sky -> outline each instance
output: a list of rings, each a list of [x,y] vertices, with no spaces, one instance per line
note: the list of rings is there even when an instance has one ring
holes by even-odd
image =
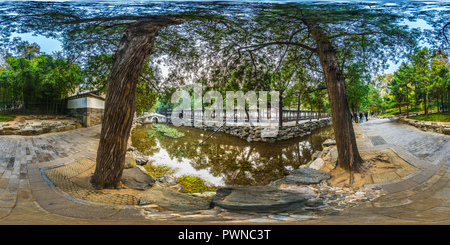
[[[432,28],[425,21],[421,19],[418,19],[418,20],[413,22],[409,21],[404,21],[404,24],[406,24],[411,28],[415,28],[428,29]],[[401,62],[399,62],[396,64],[395,64],[392,62],[388,62],[389,64],[389,68],[384,71],[384,74],[393,74],[398,68],[401,64]],[[428,47],[430,46],[424,43],[419,44],[422,46]]]

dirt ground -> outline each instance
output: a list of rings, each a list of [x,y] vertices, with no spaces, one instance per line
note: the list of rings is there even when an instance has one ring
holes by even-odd
[[[350,187],[362,187],[367,184],[372,184],[390,181],[401,178],[413,173],[419,169],[411,165],[398,156],[396,153],[389,149],[384,150],[370,151],[362,151],[360,154],[364,161],[364,170],[360,173],[350,173],[339,167],[333,168],[326,156],[324,159],[325,163],[321,171],[329,173],[332,177],[327,182],[329,186]]]
[[[91,183],[90,182],[91,177],[93,174],[95,170],[95,165],[86,171],[82,172],[82,173],[71,178],[70,181],[71,181],[81,186],[86,189],[90,190],[94,190]],[[143,191],[130,188],[122,184],[119,189],[103,189],[98,191],[104,194],[111,194],[128,195],[132,195],[137,196],[142,195]]]

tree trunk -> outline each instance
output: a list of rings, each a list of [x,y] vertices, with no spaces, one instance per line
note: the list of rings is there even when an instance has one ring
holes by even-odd
[[[409,115],[409,98],[408,93],[410,92],[407,91],[406,95],[406,99],[407,103],[406,101],[407,105],[407,116],[406,116],[408,119]]]
[[[283,102],[282,93],[285,91],[280,91],[279,96],[279,127],[282,127],[283,125]]]
[[[349,171],[360,172],[363,161],[357,149],[355,134],[350,116],[345,83],[345,78],[338,64],[336,56],[336,51],[320,27],[316,25],[308,25],[312,35],[316,42],[316,49],[319,56],[325,79],[325,83],[327,88],[330,105],[334,131],[338,153],[338,164],[345,170]]]
[[[429,100],[428,96],[429,97],[428,82],[425,82],[426,88],[426,100],[425,109],[426,117],[428,117],[429,111],[428,113],[429,105]]]
[[[113,58],[113,66],[107,80],[107,92],[105,102],[105,108],[101,132],[100,140],[97,153],[96,168],[91,180],[93,187],[97,189],[110,188],[118,188],[121,180],[124,165],[127,143],[130,133],[135,110],[136,94],[135,90],[139,75],[145,59],[151,55],[151,48],[155,40],[159,30],[176,22],[166,17],[160,19],[149,21],[140,21],[130,26],[123,37]]]
[[[300,112],[300,107],[302,94],[301,92],[298,98],[297,107],[297,113],[296,122],[296,126],[299,122]]]

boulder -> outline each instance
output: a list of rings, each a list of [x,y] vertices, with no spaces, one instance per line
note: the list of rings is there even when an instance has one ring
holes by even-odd
[[[136,164],[136,160],[134,158],[127,156],[125,158],[125,162],[124,169],[128,169],[133,168],[137,166]]]
[[[336,145],[336,141],[331,139],[328,139],[326,140],[322,143],[323,148],[324,147],[334,145]]]
[[[168,174],[164,174],[164,175],[156,177],[156,180],[162,184],[162,185],[167,186],[172,186],[177,185],[177,181],[176,177],[173,176]]]
[[[297,185],[302,184],[317,184],[324,180],[330,179],[332,177],[327,173],[308,167],[303,167],[293,171],[288,175],[281,179],[280,185],[281,184],[283,183],[288,184],[293,184]]]
[[[18,126],[12,125],[14,126],[4,126],[3,129],[3,134],[6,135],[11,135],[20,134],[20,128]]]
[[[335,166],[337,165],[338,157],[338,153],[337,149],[332,149],[330,152],[330,160],[334,167]]]
[[[324,160],[321,158],[316,158],[316,159],[308,164],[308,167],[316,170],[320,170],[322,167],[324,163]]]
[[[30,135],[37,135],[42,134],[43,130],[43,129],[40,128],[26,127],[22,129],[20,129],[20,134],[23,135],[29,136]]]
[[[123,172],[121,180],[123,184],[130,188],[140,190],[144,190],[148,189],[152,187],[156,181],[152,176],[150,176],[142,166],[137,166],[137,167],[129,169],[125,169]]]
[[[136,149],[129,151],[125,154],[130,157],[134,158],[137,165],[144,165],[148,162],[148,158],[143,154]]]
[[[323,154],[322,151],[316,151],[311,155],[313,156],[311,156],[313,161],[318,158],[321,158]]]
[[[443,128],[442,131],[444,134],[449,135],[450,135],[450,127],[445,127],[447,128]]]
[[[244,187],[228,187],[218,188],[215,195],[212,200],[213,204],[222,208],[233,211],[254,212],[259,212],[282,211],[292,210],[304,207],[304,205],[308,199],[300,195],[281,190],[275,187],[265,186],[246,186]]]
[[[155,204],[159,206],[170,210],[179,211],[189,211],[209,209],[211,206],[211,202],[199,197],[195,197],[191,195],[182,193],[166,188],[156,186],[152,188],[145,191],[142,195],[138,196],[138,205],[142,205]]]

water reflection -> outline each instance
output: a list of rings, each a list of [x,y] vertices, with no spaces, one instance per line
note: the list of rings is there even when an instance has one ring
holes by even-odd
[[[153,159],[155,165],[166,165],[177,169],[175,175],[195,175],[201,177],[215,186],[234,185],[246,186],[253,185],[265,185],[287,174],[289,170],[295,169],[309,161],[316,150],[322,150],[321,144],[325,139],[333,137],[333,130],[331,126],[320,129],[307,136],[290,140],[273,143],[254,142],[250,143],[242,139],[218,132],[200,146],[197,145],[213,132],[201,130],[190,127],[175,127],[186,135],[177,139],[170,138],[152,129],[150,125],[143,125],[135,128],[132,133],[132,144],[141,152]]]

